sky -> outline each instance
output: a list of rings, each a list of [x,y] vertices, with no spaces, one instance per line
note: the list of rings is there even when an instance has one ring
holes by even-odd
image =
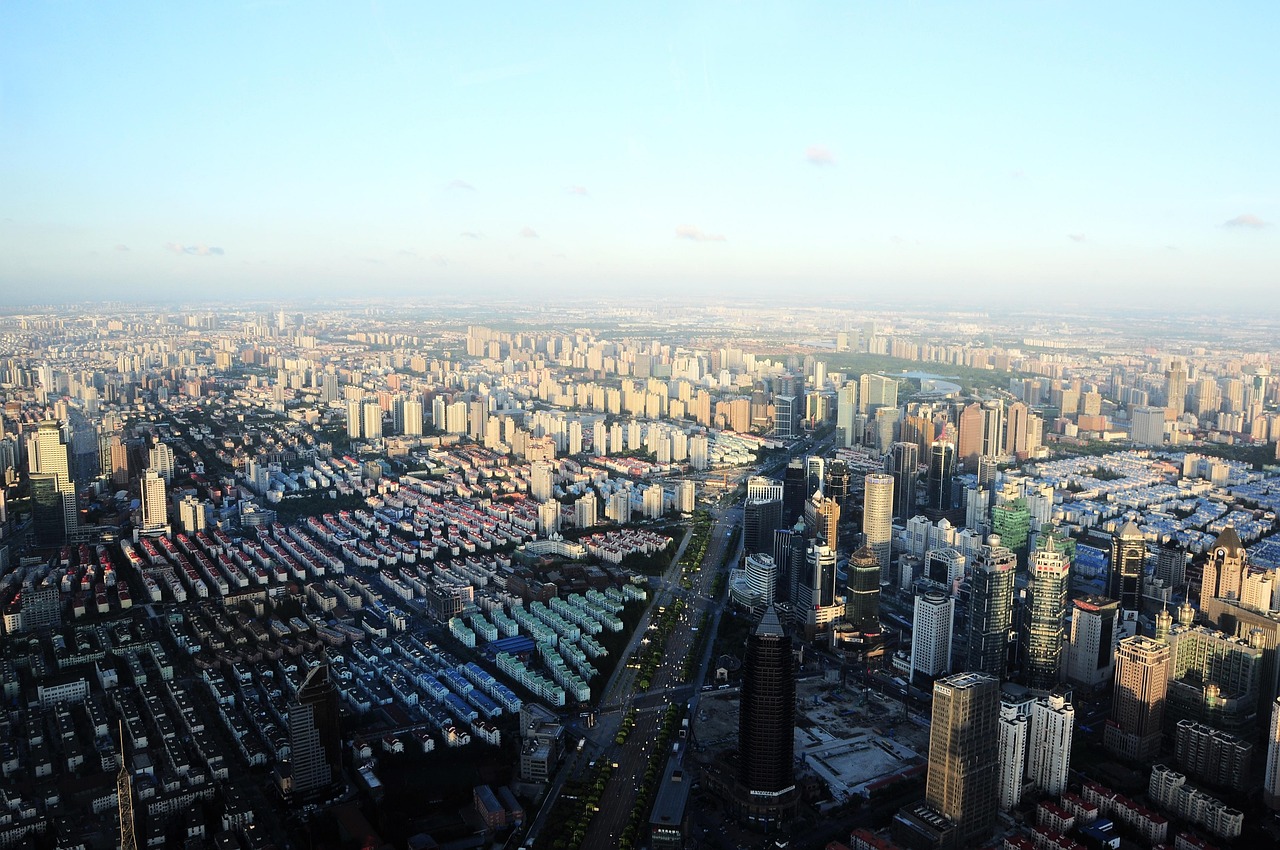
[[[1103,303],[1271,306],[1280,290],[1280,49],[1280,5],[1125,2],[542,3],[308,2],[181,3],[15,2],[0,22],[0,302],[478,295],[646,297],[665,295],[808,297],[843,303],[939,302],[960,306]]]

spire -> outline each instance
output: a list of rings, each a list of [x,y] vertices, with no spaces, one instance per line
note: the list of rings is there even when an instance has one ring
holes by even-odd
[[[759,623],[753,633],[758,636],[776,636],[781,637],[785,635],[779,618],[775,606],[771,604],[765,611]]]
[[[1125,524],[1117,535],[1122,539],[1130,540],[1135,539],[1144,539],[1144,536],[1136,524],[1130,519]]]

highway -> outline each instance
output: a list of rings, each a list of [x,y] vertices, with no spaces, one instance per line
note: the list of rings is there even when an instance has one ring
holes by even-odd
[[[688,606],[668,639],[664,662],[655,673],[648,693],[635,694],[633,676],[626,692],[609,693],[606,704],[616,703],[624,710],[634,704],[638,709],[634,728],[626,744],[619,746],[610,741],[603,755],[617,765],[601,797],[600,811],[590,823],[583,847],[615,847],[628,820],[668,703],[683,703],[688,696],[698,696],[697,684],[705,672],[716,627],[709,621],[707,646],[702,660],[689,685],[681,681],[682,663],[699,636],[694,630],[704,610],[713,610],[712,622],[718,623],[720,606],[708,597],[715,576],[727,553],[733,530],[740,522],[742,509],[735,507],[711,511],[715,520],[701,570],[692,575],[693,587],[687,592],[678,587],[679,571],[666,576],[668,582],[661,598],[667,602],[655,601],[655,605],[669,604],[677,597],[685,598]]]

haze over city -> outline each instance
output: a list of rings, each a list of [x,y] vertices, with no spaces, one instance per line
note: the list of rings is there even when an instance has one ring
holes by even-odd
[[[0,43],[0,300],[10,305],[83,299],[238,298],[266,291],[296,297],[454,293],[555,295],[615,289],[620,296],[774,294],[780,287],[814,296],[973,303],[978,293],[1016,303],[1187,304],[1211,290],[1217,303],[1244,304],[1274,288],[1280,203],[1274,141],[1280,130],[1272,82],[1280,77],[1274,4],[940,3],[835,4],[665,3],[630,9],[593,4],[468,6],[378,2],[352,5],[254,2],[158,8],[144,4],[24,4],[7,7]]]

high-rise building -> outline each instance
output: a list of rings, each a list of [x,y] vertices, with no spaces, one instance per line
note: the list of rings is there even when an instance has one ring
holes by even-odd
[[[864,543],[875,554],[881,565],[881,582],[888,582],[891,577],[892,533],[894,482],[893,476],[883,473],[871,473],[866,476],[864,484],[864,497],[862,526]]]
[[[1123,611],[1139,611],[1143,573],[1146,554],[1145,538],[1134,522],[1128,521],[1118,533],[1112,536],[1111,549],[1111,569],[1109,587],[1109,596],[1118,600]]]
[[[149,467],[157,472],[167,485],[172,483],[174,471],[174,453],[168,445],[157,441],[149,450]]]
[[[1131,430],[1130,437],[1133,442],[1139,445],[1150,446],[1158,446],[1164,444],[1165,426],[1165,408],[1145,406],[1135,406],[1131,412]]]
[[[840,437],[841,445],[847,448],[855,445],[855,424],[858,411],[858,384],[851,381],[841,386],[837,394],[837,427]]]
[[[207,522],[204,502],[194,495],[188,495],[182,499],[179,505],[179,512],[180,526],[185,533],[192,535],[205,530]]]
[[[1154,574],[1156,578],[1162,581],[1169,587],[1180,587],[1186,582],[1186,551],[1178,546],[1176,542],[1170,542],[1163,545],[1157,550]]]
[[[894,518],[904,522],[914,516],[916,489],[919,461],[919,450],[917,444],[910,442],[895,442],[892,447],[886,463],[888,473],[892,475],[894,483],[894,501],[893,514]]]
[[[530,478],[529,491],[532,498],[539,502],[545,502],[551,499],[554,494],[554,468],[552,464],[546,461],[535,461],[530,466]]]
[[[958,417],[958,445],[957,449],[959,460],[968,472],[976,471],[979,458],[982,454],[985,418],[981,404],[974,402],[964,407]]]
[[[823,488],[823,492],[826,497],[832,500],[842,509],[847,505],[849,495],[851,480],[848,466],[842,461],[836,460],[827,466]]]
[[[1008,661],[1009,641],[1013,623],[1013,603],[1017,556],[994,536],[975,554],[973,571],[970,580],[966,670],[984,673],[999,679],[1004,677]]]
[[[999,808],[1008,812],[1020,803],[1026,769],[1026,752],[1031,700],[1011,701],[1002,699],[1000,706],[999,731],[999,771],[998,788]]]
[[[744,509],[743,529],[744,547],[747,554],[772,551],[774,534],[783,524],[782,500],[754,499],[749,497]]]
[[[1120,641],[1115,654],[1114,690],[1110,717],[1104,730],[1104,744],[1109,751],[1134,761],[1149,762],[1159,754],[1169,677],[1170,647],[1167,642],[1137,635]]]
[[[1046,534],[1031,559],[1028,614],[1025,621],[1024,638],[1024,673],[1028,687],[1037,691],[1050,691],[1060,682],[1063,670],[1064,618],[1066,609],[1070,562],[1058,546],[1053,533]]]
[[[838,542],[838,525],[840,517],[840,506],[835,500],[823,497],[819,491],[807,501],[805,507],[805,518],[806,532],[811,538],[821,540],[835,550]]]
[[[801,434],[801,421],[804,409],[803,396],[786,395],[788,396],[775,396],[774,437],[781,440],[790,440],[799,438]]]
[[[1271,712],[1266,740],[1267,750],[1263,790],[1263,801],[1270,808],[1274,810],[1280,809],[1280,696],[1270,703]]]
[[[1178,763],[1187,774],[1216,787],[1244,791],[1249,783],[1254,745],[1241,737],[1189,719],[1177,721],[1175,728],[1175,753]]]
[[[358,398],[348,398],[345,405],[346,409],[346,419],[347,437],[351,440],[357,440],[361,438],[363,421],[362,410],[362,400]]]
[[[744,662],[740,705],[739,738],[740,781],[761,811],[757,814],[766,819],[777,819],[787,801],[796,795],[793,760],[794,739],[795,685],[791,644],[774,607],[770,605],[749,637]]]
[[[935,678],[950,672],[951,661],[952,633],[954,621],[954,598],[940,589],[931,588],[915,596],[914,602],[913,623],[910,661],[912,684],[931,681]]]
[[[820,456],[812,455],[805,458],[806,498],[810,498],[822,490],[825,476],[825,460]]]
[[[898,383],[896,379],[881,375],[866,373],[861,376],[859,382],[859,411],[865,413],[873,413],[876,409],[884,407],[897,408]]]
[[[1091,690],[1099,690],[1112,681],[1115,646],[1118,639],[1119,619],[1119,602],[1104,597],[1086,596],[1074,600],[1069,643],[1067,650],[1067,680],[1073,684]]]
[[[965,672],[937,680],[934,685],[925,803],[957,824],[957,837],[963,846],[975,846],[985,840],[994,826],[998,804],[1000,691],[998,679],[978,672]]]
[[[1213,544],[1203,568],[1200,595],[1200,609],[1205,612],[1209,607],[1209,599],[1241,600],[1246,560],[1246,552],[1233,526],[1226,526]]]
[[[832,548],[820,543],[813,543],[807,548],[804,578],[796,608],[805,610],[806,626],[812,626],[814,632],[834,618],[835,612],[829,611],[835,605],[836,593],[836,554]],[[806,631],[806,637],[812,637],[812,632]]]
[[[795,458],[788,463],[784,473],[783,485],[783,521],[784,525],[790,526],[799,520],[803,519],[807,477],[803,459]]]
[[[864,633],[880,633],[879,612],[880,582],[882,573],[879,558],[869,547],[864,546],[851,555],[847,563],[845,619],[855,630]]]
[[[27,443],[28,463],[34,532],[38,542],[47,545],[60,545],[78,530],[78,511],[75,485],[70,472],[69,447],[61,424],[56,420],[44,420],[29,438]]]
[[[677,483],[675,491],[675,508],[679,513],[692,514],[696,508],[696,483],[691,479],[686,479]],[[760,551],[770,551],[772,544],[772,536],[770,534],[769,547]]]
[[[1028,440],[1029,408],[1021,401],[1010,404],[1006,413],[1006,423],[1003,447],[1003,454],[1020,458],[1025,458],[1028,453]]]
[[[1166,408],[1169,412],[1169,417],[1175,419],[1185,412],[1185,407],[1187,390],[1188,374],[1183,361],[1174,358],[1165,374],[1165,386]]]
[[[1057,798],[1066,788],[1067,784],[1075,719],[1073,707],[1063,695],[1055,693],[1035,700],[1032,705],[1028,742],[1028,760],[1027,777],[1043,794]]]
[[[287,718],[290,738],[290,760],[287,766],[290,781],[284,786],[291,799],[305,798],[330,786],[337,777],[340,765],[339,697],[336,685],[331,679],[328,664],[322,663],[308,672],[294,699],[289,705]]]
[[[930,447],[927,483],[927,497],[925,509],[932,519],[952,510],[952,492],[955,472],[956,452],[954,444],[945,440],[932,442]]]
[[[139,533],[144,536],[158,536],[167,534],[169,530],[167,514],[167,499],[164,479],[153,469],[147,469],[140,483],[141,504],[140,513]]]

